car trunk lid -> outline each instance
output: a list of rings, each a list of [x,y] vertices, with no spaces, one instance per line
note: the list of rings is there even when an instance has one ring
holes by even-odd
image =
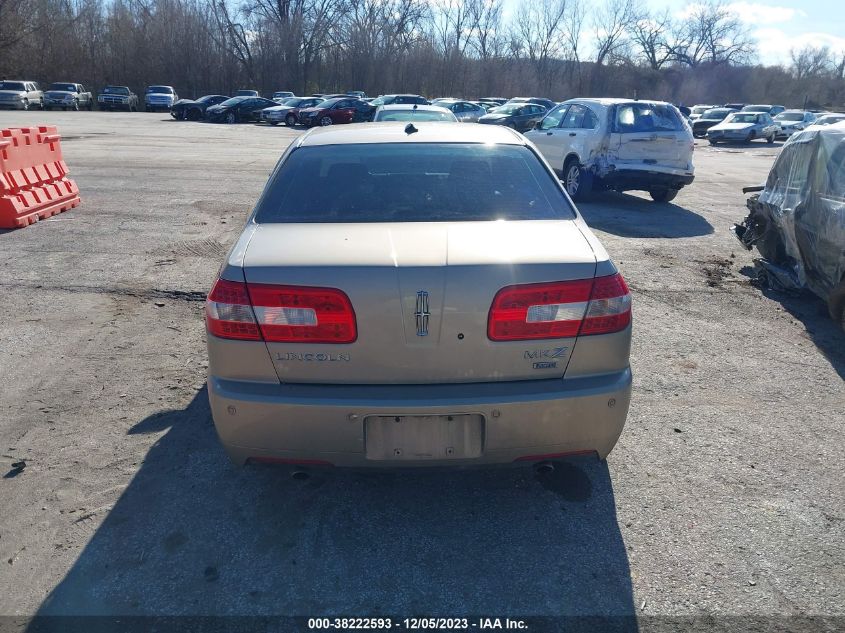
[[[351,344],[267,342],[267,347],[281,381],[326,384],[483,382],[562,377],[576,337],[528,341],[491,341],[487,335],[488,314],[496,292],[509,285],[594,278],[597,260],[589,243],[574,220],[534,220],[504,222],[321,224],[263,224],[256,227],[242,262],[246,284],[277,284],[338,289],[347,295],[355,312],[357,339]]]

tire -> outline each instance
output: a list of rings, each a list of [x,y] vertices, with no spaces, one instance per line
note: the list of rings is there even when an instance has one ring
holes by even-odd
[[[277,121],[269,121],[269,124],[272,126],[276,126],[280,123]]]
[[[828,306],[830,315],[838,324],[845,332],[845,278],[840,283],[831,293],[828,299]]]
[[[708,139],[708,141],[711,146],[716,146],[718,142],[713,139]]]
[[[225,120],[227,124],[233,124],[237,122],[237,118],[235,113],[233,112],[228,112],[226,115]]]
[[[657,203],[667,203],[672,201],[677,195],[679,190],[667,188],[662,188],[658,189],[652,189],[648,191],[653,201]]]
[[[94,105],[92,101],[89,101],[87,105],[87,109],[89,112],[94,110]]]
[[[44,110],[45,109],[47,111],[51,111],[51,107],[49,106],[45,106]]]
[[[295,127],[296,123],[296,119],[295,115],[291,114],[286,117],[285,122],[286,126],[291,127]]]
[[[572,199],[578,201],[584,201],[588,200],[592,191],[592,174],[581,167],[576,159],[570,157],[564,165],[562,181],[567,192]]]
[[[197,121],[201,118],[200,113],[197,109],[190,109],[186,111],[185,118],[190,121]]]
[[[775,140],[775,136],[776,135],[772,134],[766,139],[767,144],[773,144]]]
[[[29,99],[24,99],[22,103],[22,108],[24,111],[28,111],[30,108],[30,104],[28,100]]]
[[[320,119],[319,124],[322,127],[331,126],[333,123],[332,119],[328,116],[325,116]]]
[[[78,100],[74,100],[73,104],[70,108],[74,111],[79,111],[79,105]]]
[[[45,108],[43,97],[39,99],[39,109],[43,111]]]

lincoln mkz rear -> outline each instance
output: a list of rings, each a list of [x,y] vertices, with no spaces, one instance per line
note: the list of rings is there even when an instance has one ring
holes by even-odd
[[[391,123],[317,129],[298,138],[280,159],[243,233],[231,251],[207,300],[209,391],[215,425],[226,450],[237,464],[250,460],[349,467],[454,466],[539,462],[582,452],[606,457],[617,441],[627,416],[630,394],[631,299],[626,283],[568,198],[550,167],[522,135],[502,127],[420,122],[417,126]]]

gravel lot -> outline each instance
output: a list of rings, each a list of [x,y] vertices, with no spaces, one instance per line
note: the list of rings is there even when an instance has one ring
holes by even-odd
[[[845,456],[841,442],[845,412],[845,341],[818,300],[758,290],[749,283],[752,261],[728,230],[746,214],[741,186],[762,182],[781,144],[710,148],[700,142],[696,150],[697,180],[671,204],[657,205],[635,195],[604,194],[580,209],[628,279],[635,298],[634,394],[626,430],[607,462],[571,460],[545,480],[523,470],[320,475],[298,482],[280,468],[231,466],[215,438],[204,385],[206,363],[202,300],[276,160],[298,131],[249,125],[232,126],[176,122],[161,114],[0,112],[0,126],[58,124],[66,160],[83,196],[83,206],[25,229],[0,233],[0,496],[0,614],[347,615],[637,615],[625,628],[647,630],[657,616],[845,616]],[[23,458],[23,472],[10,467]]]

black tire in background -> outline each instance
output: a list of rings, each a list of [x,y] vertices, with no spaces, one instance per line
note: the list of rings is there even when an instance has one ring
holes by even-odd
[[[667,188],[661,188],[657,189],[652,189],[648,191],[653,201],[659,203],[667,203],[672,201],[677,195],[679,190]]]
[[[570,157],[564,164],[562,175],[562,182],[569,196],[575,201],[588,201],[591,197],[593,186],[593,177],[592,173],[582,168],[575,157]]]
[[[828,299],[828,307],[830,316],[838,323],[841,328],[845,331],[845,279],[843,279],[835,289],[831,293]]]

